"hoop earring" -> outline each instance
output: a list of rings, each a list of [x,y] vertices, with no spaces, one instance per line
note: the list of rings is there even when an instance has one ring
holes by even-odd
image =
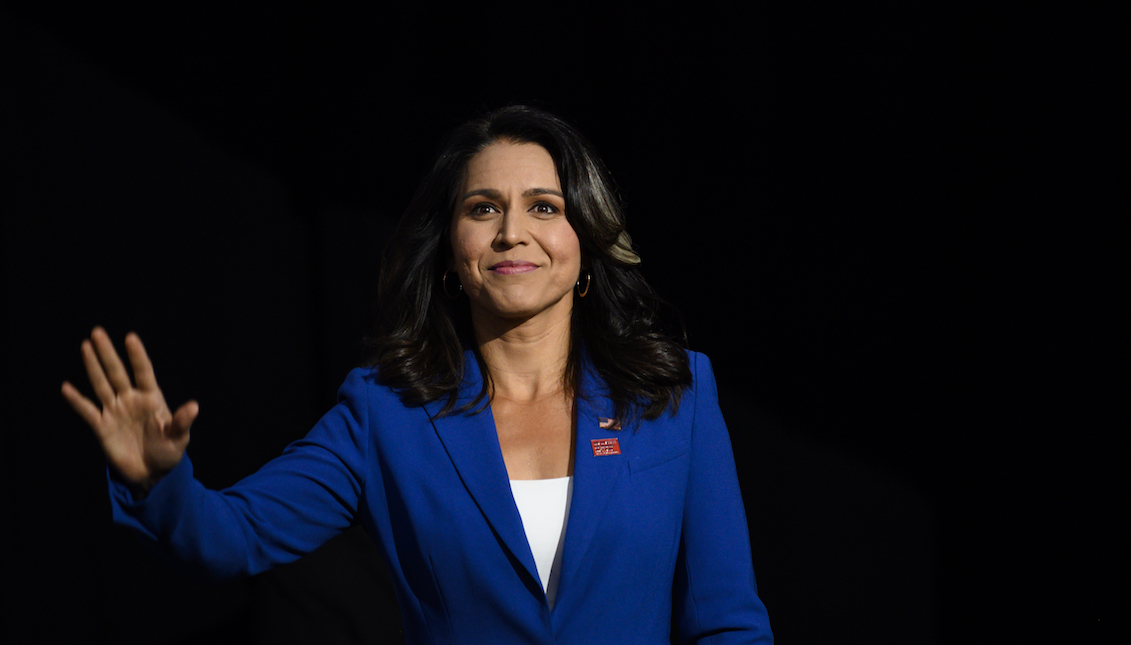
[[[581,286],[581,279],[579,276],[576,286],[579,298],[584,298],[590,290],[592,276],[590,271],[586,270],[584,273],[585,279],[585,285],[583,290]]]
[[[454,273],[448,268],[444,273],[442,279],[442,289],[445,295],[451,300],[456,300],[462,290],[462,284],[457,281],[457,288],[454,296],[450,291],[448,285],[448,278],[449,274]]]

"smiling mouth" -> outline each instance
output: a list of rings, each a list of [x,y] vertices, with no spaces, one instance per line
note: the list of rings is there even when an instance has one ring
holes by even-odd
[[[537,268],[536,264],[520,261],[504,261],[491,266],[490,270],[498,274],[509,275],[524,273],[531,271]]]

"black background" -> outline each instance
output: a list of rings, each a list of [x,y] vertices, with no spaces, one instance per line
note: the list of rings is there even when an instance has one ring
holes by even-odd
[[[203,409],[190,446],[199,479],[220,488],[248,474],[306,431],[330,405],[346,372],[359,361],[381,246],[446,130],[485,110],[518,101],[543,106],[573,122],[597,144],[622,191],[647,276],[685,316],[692,346],[713,358],[744,489],[760,591],[782,643],[1104,641],[1126,627],[1110,588],[1126,577],[1126,555],[1115,555],[1126,510],[1126,452],[1112,438],[1120,426],[1105,412],[1125,388],[1102,369],[1119,365],[1111,331],[1127,296],[1110,278],[1127,259],[1111,228],[1118,212],[1100,198],[1112,172],[1103,157],[1117,149],[1103,119],[1112,97],[1098,63],[1114,51],[1114,30],[1102,16],[948,14],[936,3],[757,5],[744,9],[606,7],[588,12],[530,5],[377,5],[187,2],[115,4],[6,2],[0,5],[5,320],[10,357],[5,394],[5,635],[36,640],[114,638],[120,642],[382,642],[398,633],[377,557],[354,530],[302,561],[255,578],[213,585],[187,580],[110,521],[100,448],[57,393],[62,379],[86,385],[77,346],[95,323],[105,326],[118,343],[129,329],[142,334],[171,405],[195,397]]]

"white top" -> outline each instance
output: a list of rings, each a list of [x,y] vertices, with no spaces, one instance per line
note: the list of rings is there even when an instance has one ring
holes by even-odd
[[[560,572],[562,548],[572,492],[572,476],[558,478],[534,480],[510,480],[512,493],[521,517],[528,542],[536,564],[538,573],[550,607],[554,606]]]

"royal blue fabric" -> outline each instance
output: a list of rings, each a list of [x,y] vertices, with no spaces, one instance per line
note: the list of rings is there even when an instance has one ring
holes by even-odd
[[[339,392],[339,403],[303,438],[251,476],[225,491],[210,491],[194,479],[188,455],[140,501],[132,498],[128,489],[111,479],[114,520],[137,529],[181,560],[218,577],[257,573],[312,551],[352,523],[361,522],[388,559],[409,643],[667,644],[673,620],[681,643],[773,643],[766,611],[756,592],[746,520],[728,434],[719,408],[713,373],[707,357],[691,352],[694,380],[676,413],[620,430],[600,429],[599,418],[614,416],[601,379],[586,369],[578,405],[573,495],[565,538],[557,600],[552,611],[548,606],[513,498],[490,410],[439,417],[439,403],[407,408],[370,368],[352,370]],[[460,403],[472,400],[482,384],[476,361],[470,355]],[[616,438],[621,453],[595,456],[591,440]]]

